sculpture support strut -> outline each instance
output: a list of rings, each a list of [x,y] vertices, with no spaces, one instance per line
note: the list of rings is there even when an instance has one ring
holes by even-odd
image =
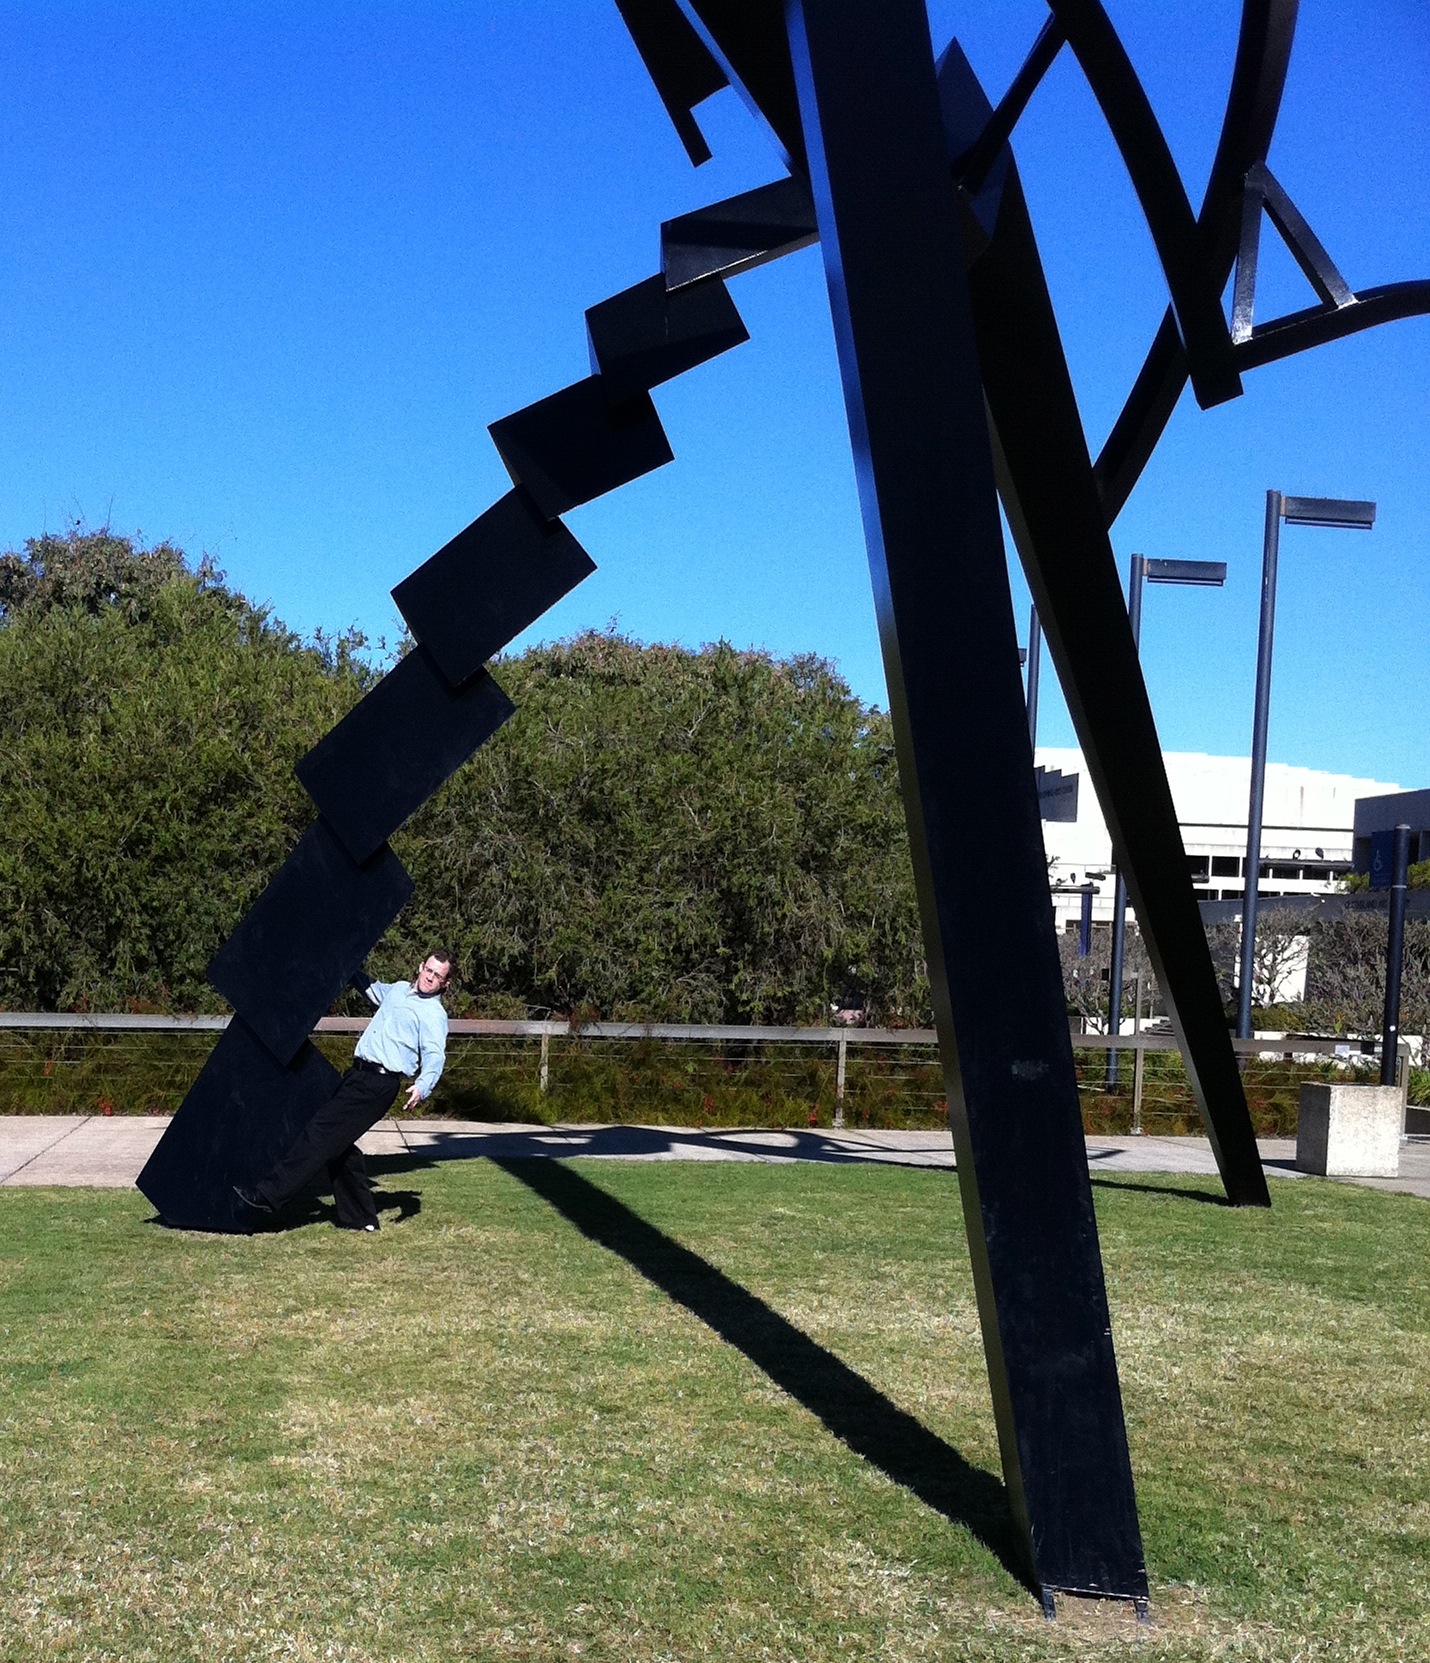
[[[1076,401],[1016,167],[1008,160],[988,246],[972,264],[969,282],[981,369],[995,445],[1000,493],[1035,603],[1135,907],[1229,1199],[1236,1205],[1269,1206],[1270,1197],[1187,868],[1177,816],[1102,513]],[[938,74],[945,126],[953,135],[983,125],[990,108],[956,40],[940,61]]]
[[[790,0],[787,19],[846,399],[968,1230],[1005,1472],[1034,1577],[1047,1602],[1055,1589],[1146,1601],[1147,1586],[1054,930],[977,351],[926,20],[921,0],[888,0],[875,11],[857,0]],[[965,876],[986,861],[987,825],[996,826],[1003,884],[969,884]]]
[[[958,1166],[1008,1491],[1049,1610],[1056,1590],[1132,1598],[1145,1611],[1146,1583],[1048,893],[989,454],[1233,1202],[1266,1204],[1264,1177],[1224,1028],[1106,532],[1150,455],[1189,375],[1204,404],[1235,395],[1240,371],[1394,318],[1430,311],[1430,281],[1391,284],[1353,294],[1264,163],[1281,95],[1298,0],[1247,0],[1221,139],[1200,216],[1193,218],[1169,150],[1101,0],[1048,0],[1053,19],[995,112],[954,46],[944,60],[943,133],[923,0],[616,0],[693,162],[709,155],[692,110],[730,83],[766,124],[791,170],[788,176],[662,227],[662,271],[587,312],[592,376],[492,425],[514,489],[411,575],[393,593],[418,645],[298,767],[320,815],[209,971],[237,1016],[138,1181],[171,1223],[218,1230],[246,1229],[233,1184],[266,1166],[331,1091],[331,1071],[304,1037],[411,891],[385,839],[511,712],[482,664],[593,568],[558,516],[672,459],[649,389],[746,338],[719,278],[823,240],[887,675]],[[1065,38],[1081,64],[1127,164],[1174,300],[1094,470],[1006,137]],[[1322,295],[1320,305],[1255,325],[1254,239],[1243,239],[1234,331],[1216,300],[1237,255],[1239,226],[1255,229],[1263,202]],[[986,826],[997,827],[1001,889],[966,877],[987,866]]]

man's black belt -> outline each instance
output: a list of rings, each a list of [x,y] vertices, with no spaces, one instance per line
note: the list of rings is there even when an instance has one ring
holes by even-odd
[[[355,1067],[362,1070],[390,1076],[398,1075],[400,1071],[389,1069],[365,1058],[354,1057],[353,1062]]]

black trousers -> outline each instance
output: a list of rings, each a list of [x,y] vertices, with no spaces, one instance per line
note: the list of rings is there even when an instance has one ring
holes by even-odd
[[[386,1115],[401,1085],[401,1076],[352,1067],[345,1073],[331,1099],[320,1109],[277,1165],[255,1186],[259,1194],[277,1210],[287,1205],[326,1167],[335,1200],[338,1225],[349,1228],[362,1228],[379,1220],[358,1139]]]

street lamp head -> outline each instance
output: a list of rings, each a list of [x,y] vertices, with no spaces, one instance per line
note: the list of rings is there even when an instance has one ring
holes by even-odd
[[[1221,587],[1225,581],[1228,566],[1223,562],[1165,559],[1148,559],[1145,563],[1145,575],[1148,582],[1190,586]]]
[[[1374,526],[1376,514],[1376,502],[1366,501],[1286,496],[1282,500],[1282,518],[1289,524],[1351,529],[1370,529]]]

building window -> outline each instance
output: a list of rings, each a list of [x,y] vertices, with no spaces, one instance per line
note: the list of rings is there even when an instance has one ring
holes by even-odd
[[[1231,876],[1236,877],[1241,875],[1242,864],[1239,858],[1234,856],[1213,856],[1211,860],[1211,875],[1217,877]]]

